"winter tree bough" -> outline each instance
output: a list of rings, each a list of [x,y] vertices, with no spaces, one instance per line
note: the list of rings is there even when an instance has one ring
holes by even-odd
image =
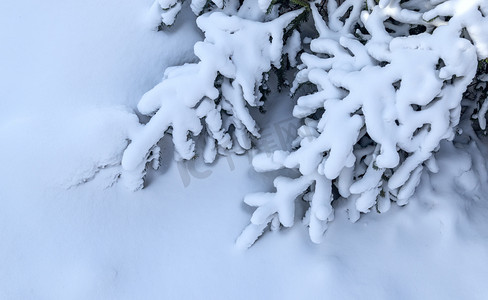
[[[196,43],[194,50],[200,62],[166,69],[162,82],[144,95],[138,105],[138,110],[143,114],[152,116],[139,135],[133,138],[125,152],[122,161],[122,166],[127,171],[125,178],[133,178],[126,181],[130,188],[136,190],[142,187],[146,164],[153,158],[146,154],[159,150],[157,143],[169,129],[175,146],[177,158],[192,159],[195,155],[195,137],[201,136],[203,130],[205,137],[205,147],[203,153],[205,162],[213,162],[217,153],[217,146],[221,149],[231,149],[238,153],[251,148],[250,136],[259,137],[259,130],[256,123],[249,113],[248,107],[258,107],[262,105],[260,89],[263,79],[273,66],[279,68],[283,49],[283,30],[302,12],[298,10],[283,15],[269,22],[263,22],[248,20],[235,16],[228,16],[221,12],[217,12],[203,15],[197,19],[197,25],[205,34],[205,41]]]
[[[302,124],[297,133],[293,151],[277,151],[271,154],[261,153],[253,159],[253,167],[260,172],[282,169],[299,170],[299,177],[278,176],[274,181],[276,191],[251,194],[245,197],[244,202],[256,208],[248,225],[237,240],[238,246],[249,247],[268,228],[290,227],[294,225],[296,201],[300,199],[309,207],[302,221],[308,226],[311,240],[319,244],[334,214],[333,202],[341,198],[347,200],[349,216],[352,222],[373,209],[383,213],[389,210],[392,201],[403,206],[412,198],[423,171],[438,172],[434,154],[442,141],[453,141],[462,112],[461,102],[468,93],[485,96],[470,97],[479,103],[471,112],[483,131],[486,127],[486,75],[480,74],[479,63],[488,58],[488,3],[483,0],[326,0],[321,2],[285,1],[204,2],[193,0],[190,7],[197,14],[210,9],[197,19],[197,25],[205,33],[205,41],[195,44],[195,53],[200,62],[167,69],[162,82],[143,96],[138,106],[140,112],[152,118],[131,141],[124,154],[122,163],[130,189],[141,189],[147,163],[158,160],[158,142],[165,133],[171,133],[178,159],[192,159],[196,154],[195,142],[200,136],[205,142],[203,157],[206,162],[212,162],[217,154],[232,150],[239,153],[252,147],[251,138],[259,138],[259,129],[249,110],[263,105],[261,89],[271,67],[280,68],[285,53],[293,63],[296,55],[303,48],[291,91],[300,95],[292,113]],[[182,5],[177,1],[158,1],[155,5],[163,8],[162,22],[169,26]],[[316,31],[314,37],[299,25],[305,15],[310,15]],[[312,85],[316,90],[303,94],[302,85]]]

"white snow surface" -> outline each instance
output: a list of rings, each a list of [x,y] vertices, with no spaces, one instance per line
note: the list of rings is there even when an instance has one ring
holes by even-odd
[[[157,33],[145,20],[153,1],[32,1],[0,1],[0,299],[488,299],[488,211],[485,160],[487,153],[471,144],[459,149],[444,143],[437,155],[439,173],[432,175],[424,174],[416,196],[404,207],[394,206],[385,214],[370,212],[354,224],[347,220],[346,203],[338,203],[322,244],[316,245],[309,240],[306,226],[298,226],[264,235],[248,251],[239,250],[234,243],[252,212],[241,200],[250,192],[271,190],[273,175],[256,173],[250,165],[250,156],[235,156],[220,159],[210,167],[199,162],[172,163],[170,155],[164,158],[166,166],[148,176],[146,189],[133,193],[114,181],[129,131],[139,126],[132,110],[142,95],[161,80],[164,68],[193,60],[192,46],[200,37],[191,14],[181,15],[169,33]],[[266,123],[260,120],[264,137],[279,145],[275,130],[287,114],[291,118],[292,102],[284,96],[277,96],[272,105],[278,105]],[[172,147],[167,139],[162,146]]]

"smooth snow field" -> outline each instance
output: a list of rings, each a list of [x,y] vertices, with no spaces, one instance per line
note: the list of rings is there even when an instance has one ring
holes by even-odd
[[[201,37],[190,14],[183,14],[169,32],[155,32],[150,0],[23,1],[1,0],[0,5],[0,299],[396,299],[488,299],[488,196],[486,165],[488,142],[479,150],[473,144],[455,147],[445,142],[437,155],[440,171],[436,174],[424,174],[415,198],[402,207],[395,205],[386,214],[368,213],[355,223],[349,222],[344,203],[336,203],[336,214],[321,245],[311,243],[306,228],[297,219],[294,228],[265,233],[248,251],[237,248],[234,242],[249,221],[252,210],[241,201],[248,192],[271,191],[273,176],[254,172],[250,164],[252,154],[219,158],[213,165],[205,165],[199,160],[182,163],[173,162],[172,146],[168,138],[162,141],[163,163],[159,170],[150,172],[144,190],[132,192],[115,180],[120,168],[117,160],[126,144],[127,128],[138,120],[132,112],[142,95],[160,82],[165,67],[194,61],[192,46]],[[279,108],[259,125],[264,128],[261,149],[277,147],[293,125],[291,118],[292,101],[283,93],[271,101]]]

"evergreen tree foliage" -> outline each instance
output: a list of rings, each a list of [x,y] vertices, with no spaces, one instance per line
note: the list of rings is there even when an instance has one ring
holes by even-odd
[[[125,170],[124,181],[133,191],[142,188],[147,165],[154,162],[154,155],[160,151],[157,144],[165,133],[171,134],[177,159],[193,159],[196,155],[195,144],[200,137],[204,140],[203,157],[206,163],[213,162],[218,151],[229,150],[240,153],[251,148],[252,139],[260,136],[258,126],[249,113],[249,109],[262,107],[263,83],[272,67],[280,69],[284,43],[284,36],[290,23],[302,13],[303,9],[288,12],[268,22],[246,19],[237,15],[227,15],[222,12],[214,12],[200,16],[197,20],[197,25],[205,33],[205,40],[195,44],[194,51],[200,62],[168,68],[165,72],[162,82],[144,95],[138,105],[138,109],[142,114],[152,116],[150,120],[131,141],[123,156],[122,165]],[[265,13],[249,11],[245,6],[243,15],[258,17]],[[293,52],[295,48],[288,47],[290,55],[297,56]]]
[[[412,198],[423,172],[438,172],[435,155],[442,141],[452,141],[459,131],[460,119],[470,119],[475,132],[486,132],[488,47],[488,3],[484,0],[329,0],[310,2],[299,0],[192,1],[190,6],[197,17],[197,25],[205,33],[205,40],[195,45],[195,53],[200,62],[167,69],[162,82],[143,96],[138,106],[140,113],[151,116],[150,120],[132,140],[124,154],[122,165],[127,172],[128,184],[134,190],[142,187],[146,166],[159,158],[158,142],[165,133],[171,133],[178,159],[192,159],[198,153],[196,144],[200,139],[204,145],[202,153],[205,162],[212,162],[217,154],[231,150],[239,154],[252,147],[252,139],[259,138],[259,129],[249,110],[262,108],[267,88],[266,81],[270,71],[283,72],[286,66],[296,73],[290,93],[300,95],[297,100],[292,115],[301,122],[292,151],[278,151],[260,154],[253,159],[253,167],[259,172],[289,169],[299,171],[296,177],[279,176],[273,181],[276,191],[251,194],[245,197],[245,203],[256,208],[250,222],[236,242],[242,247],[249,247],[268,227],[273,230],[294,225],[296,212],[295,205],[300,200],[308,207],[302,221],[308,226],[311,240],[317,243],[321,241],[330,221],[334,219],[334,202],[341,198],[348,202],[349,219],[354,222],[363,214],[372,210],[383,213],[389,210],[392,202],[403,206]],[[158,0],[155,5],[162,9],[162,22],[170,26],[182,5],[176,0]],[[303,27],[311,22],[316,31],[311,34]],[[305,85],[314,86],[313,90],[304,93],[300,88]],[[296,55],[303,51],[298,62]]]

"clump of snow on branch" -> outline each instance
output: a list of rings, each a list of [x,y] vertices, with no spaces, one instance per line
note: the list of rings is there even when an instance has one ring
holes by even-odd
[[[140,133],[132,139],[124,154],[122,161],[123,168],[129,172],[145,170],[147,162],[156,162],[159,154],[158,142],[166,132],[171,134],[175,149],[177,159],[193,159],[196,155],[196,139],[201,136],[205,141],[203,156],[205,162],[212,162],[219,150],[230,149],[238,153],[251,148],[251,137],[259,137],[259,128],[249,112],[249,108],[262,106],[260,87],[266,74],[273,67],[280,68],[282,55],[284,29],[302,12],[298,10],[283,15],[269,22],[252,21],[236,16],[229,16],[221,12],[216,12],[202,15],[197,20],[197,25],[205,33],[205,40],[195,44],[194,51],[200,62],[166,69],[162,82],[144,95],[137,106],[140,112],[151,117]],[[140,177],[128,186],[134,190],[143,187]]]
[[[307,83],[312,83],[318,91],[299,98],[292,114],[303,121],[293,152],[277,151],[271,155],[262,153],[253,160],[254,169],[261,172],[282,169],[297,169],[301,175],[297,178],[279,177],[273,182],[277,192],[252,194],[245,197],[245,203],[256,208],[249,225],[237,240],[239,247],[251,246],[271,223],[271,229],[293,226],[296,199],[303,199],[309,206],[303,221],[308,225],[311,241],[319,243],[329,223],[334,217],[334,188],[342,198],[347,199],[349,216],[352,222],[375,207],[378,212],[387,212],[393,199],[399,205],[405,205],[413,195],[424,168],[436,173],[438,169],[434,155],[442,140],[453,140],[460,117],[463,94],[475,76],[478,60],[488,57],[488,4],[484,0],[420,1],[381,0],[378,5],[372,0],[346,0],[342,1],[326,1],[325,18],[313,4],[312,13],[318,35],[310,44],[311,53],[303,53],[292,91]]]
[[[230,15],[238,15],[241,17],[245,16],[249,19],[257,20],[258,18],[262,17],[264,12],[266,12],[269,5],[264,9],[260,9],[263,1],[258,1],[259,5],[253,0],[246,0],[242,1],[236,0],[229,0],[225,1],[221,0],[190,0],[189,5],[191,10],[195,15],[199,16],[205,13],[220,11]],[[172,26],[175,22],[178,15],[184,7],[183,0],[155,0],[151,7],[150,12],[157,20],[153,21],[158,24],[158,28]]]
[[[157,0],[153,2],[151,10],[156,13],[160,15],[160,22],[166,26],[170,26],[174,24],[177,16],[180,12],[182,8],[182,0]],[[191,9],[195,15],[200,15],[204,11],[204,7],[207,5],[207,0],[192,0],[190,4]],[[221,0],[213,0],[208,2],[210,3],[218,8],[222,9],[225,3]]]
[[[477,77],[474,88],[476,94],[474,103],[478,104],[477,112],[475,116],[478,120],[479,127],[486,133],[487,127],[486,116],[488,112],[488,74],[485,73]],[[482,65],[486,70],[488,64],[485,60]],[[484,71],[488,73],[488,70]]]

